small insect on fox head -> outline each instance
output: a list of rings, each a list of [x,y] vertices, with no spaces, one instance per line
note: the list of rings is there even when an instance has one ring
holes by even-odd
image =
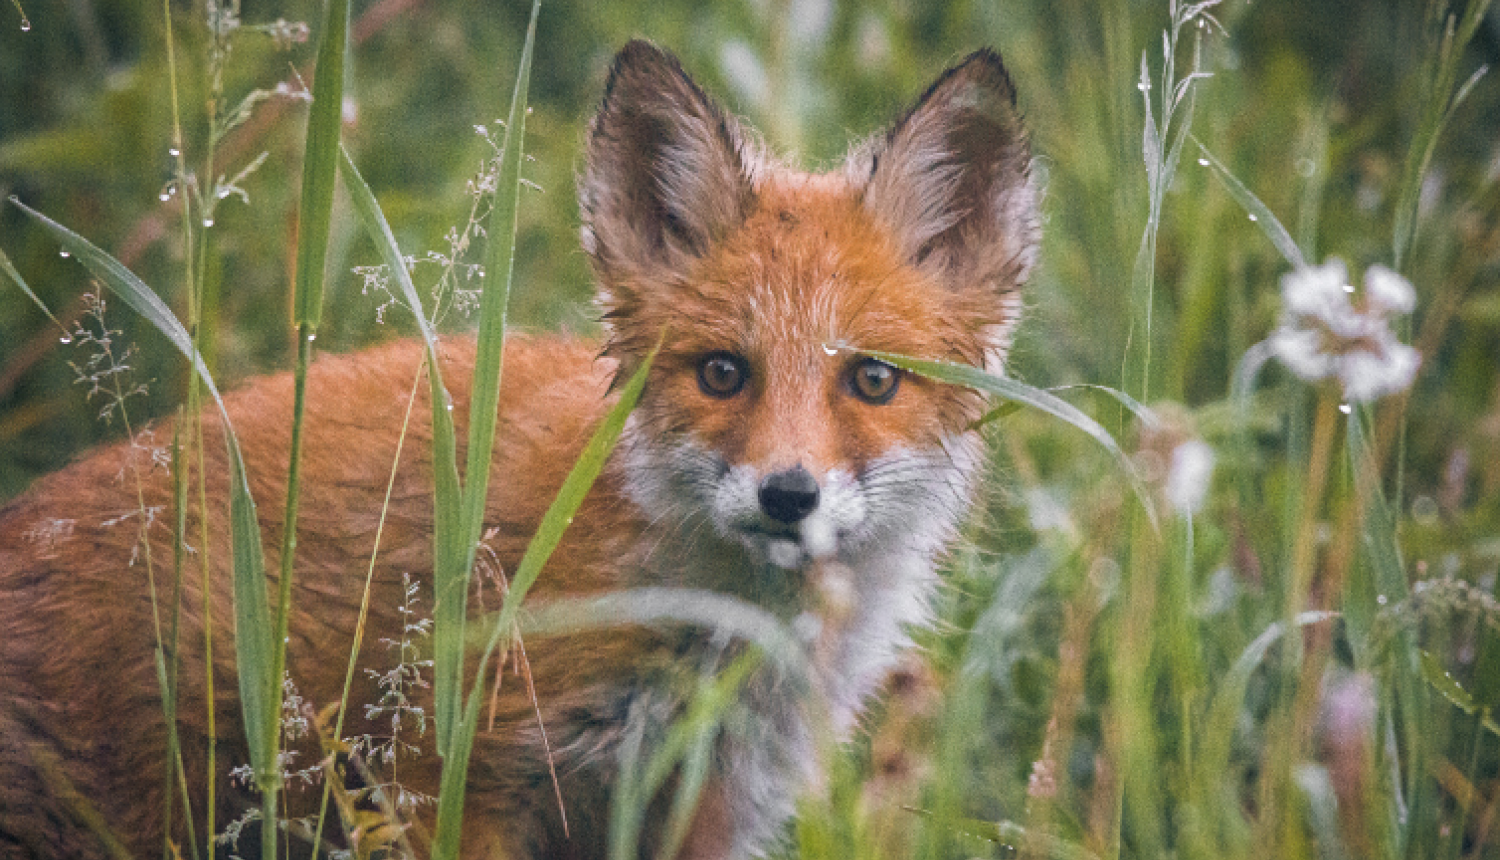
[[[1020,306],[1019,291],[1036,257],[1036,191],[1029,177],[1029,149],[1009,79],[996,53],[980,50],[944,73],[897,123],[853,150],[840,170],[806,174],[774,160],[688,77],[674,57],[639,40],[620,51],[591,131],[580,187],[584,247],[593,259],[612,355],[628,374],[666,331],[664,344],[623,442],[627,489],[649,516],[694,533],[707,533],[785,569],[832,556],[854,562],[882,548],[932,554],[943,544],[968,504],[979,448],[968,425],[982,413],[983,399],[972,392],[917,377],[865,354],[880,351],[1001,369]]]

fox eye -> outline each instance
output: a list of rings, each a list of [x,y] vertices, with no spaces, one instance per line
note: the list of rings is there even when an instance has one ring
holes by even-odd
[[[892,365],[874,358],[865,358],[854,366],[850,381],[853,392],[861,399],[872,404],[883,404],[889,402],[897,390],[900,379],[900,371]]]
[[[701,362],[698,369],[698,381],[700,389],[708,396],[724,399],[734,396],[743,388],[748,376],[744,360],[738,356],[727,352],[715,352],[706,356]]]

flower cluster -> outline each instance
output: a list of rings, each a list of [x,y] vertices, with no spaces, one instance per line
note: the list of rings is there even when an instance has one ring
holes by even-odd
[[[1283,321],[1268,341],[1270,349],[1295,375],[1310,382],[1336,376],[1348,401],[1367,402],[1409,387],[1421,361],[1417,350],[1399,340],[1389,326],[1391,317],[1410,313],[1415,305],[1415,292],[1407,280],[1384,266],[1374,265],[1365,272],[1363,292],[1358,302],[1350,300],[1354,292],[1343,260],[1331,258],[1323,264],[1300,269],[1282,277]]]

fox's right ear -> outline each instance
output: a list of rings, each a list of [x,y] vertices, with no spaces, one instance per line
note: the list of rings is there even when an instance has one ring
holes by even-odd
[[[673,56],[643,40],[629,42],[614,59],[601,107],[590,126],[586,163],[579,182],[583,248],[590,254],[603,286],[612,292],[640,279],[658,280],[683,271],[692,260],[704,254],[710,245],[743,221],[753,202],[753,161],[738,123],[717,106],[687,75]]]

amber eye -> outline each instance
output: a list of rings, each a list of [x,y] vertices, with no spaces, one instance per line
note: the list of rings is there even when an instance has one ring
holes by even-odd
[[[878,359],[866,358],[854,366],[850,382],[853,391],[861,399],[872,404],[883,404],[889,402],[898,388],[901,372],[895,367]]]
[[[738,356],[728,352],[715,352],[706,356],[701,362],[698,369],[698,381],[701,390],[709,396],[722,399],[732,397],[742,389],[747,379],[748,375],[744,360]]]

